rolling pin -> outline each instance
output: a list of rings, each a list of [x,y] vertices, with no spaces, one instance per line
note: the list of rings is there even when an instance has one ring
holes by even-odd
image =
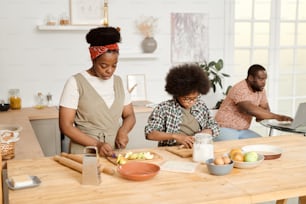
[[[82,164],[69,158],[68,158],[61,156],[56,155],[55,157],[54,155],[54,160],[64,165],[81,173],[82,173]],[[114,175],[115,174],[115,170],[109,167],[101,167],[99,170],[100,172],[105,173],[110,175]]]
[[[69,154],[65,152],[62,152],[61,155],[62,156],[73,160],[77,162],[82,164],[83,162],[83,157],[80,155],[73,154]]]

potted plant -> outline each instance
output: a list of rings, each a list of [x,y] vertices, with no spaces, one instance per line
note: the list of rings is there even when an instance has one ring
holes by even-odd
[[[217,87],[220,87],[222,91],[223,87],[223,81],[225,77],[230,77],[230,75],[222,72],[223,66],[223,61],[224,60],[220,59],[217,61],[209,61],[211,62],[204,61],[203,63],[199,64],[205,73],[206,72],[211,83],[211,87],[214,93],[216,93],[217,89]],[[220,106],[223,100],[222,98],[221,100],[217,101],[217,102],[213,109],[218,109]],[[223,95],[226,95],[231,87],[232,86],[228,86],[226,92],[223,92]]]

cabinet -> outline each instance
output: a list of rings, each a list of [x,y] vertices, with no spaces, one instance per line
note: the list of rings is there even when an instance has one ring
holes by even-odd
[[[58,121],[57,117],[56,119],[55,119],[46,119],[32,120],[30,121],[33,128],[36,136],[44,153],[44,156],[53,156],[61,153],[61,138]]]
[[[137,112],[135,113],[136,119],[136,123],[134,127],[130,133],[129,134],[129,142],[127,146],[127,150],[128,149],[146,148],[157,147],[158,141],[146,140],[144,132],[144,128],[147,122],[147,120],[151,112]]]

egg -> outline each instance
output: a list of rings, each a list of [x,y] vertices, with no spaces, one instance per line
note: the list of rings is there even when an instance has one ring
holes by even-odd
[[[224,161],[222,157],[216,157],[214,160],[214,164],[217,165],[224,165]]]
[[[231,160],[228,156],[223,156],[222,159],[223,157],[224,164],[228,164],[232,161]]]

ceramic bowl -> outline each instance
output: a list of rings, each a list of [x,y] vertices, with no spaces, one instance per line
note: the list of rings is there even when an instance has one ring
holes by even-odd
[[[258,154],[258,158],[257,161],[253,162],[244,162],[234,161],[234,167],[237,168],[245,169],[250,168],[254,168],[260,165],[264,159],[264,156],[262,154]]]
[[[0,131],[3,130],[7,130],[16,132],[20,132],[22,130],[22,126],[18,125],[10,124],[0,124]]]
[[[219,165],[215,165],[214,163],[214,159],[210,159],[206,161],[206,163],[208,170],[210,174],[219,176],[228,174],[232,171],[234,163],[232,160],[229,164]]]
[[[0,110],[1,112],[8,111],[10,107],[10,104],[6,103],[0,103]]]
[[[150,179],[157,175],[160,170],[160,168],[158,165],[150,163],[144,162],[128,162],[128,163],[118,166],[117,172],[118,170],[118,172],[121,176],[122,177],[129,180],[138,181],[142,181]]]

